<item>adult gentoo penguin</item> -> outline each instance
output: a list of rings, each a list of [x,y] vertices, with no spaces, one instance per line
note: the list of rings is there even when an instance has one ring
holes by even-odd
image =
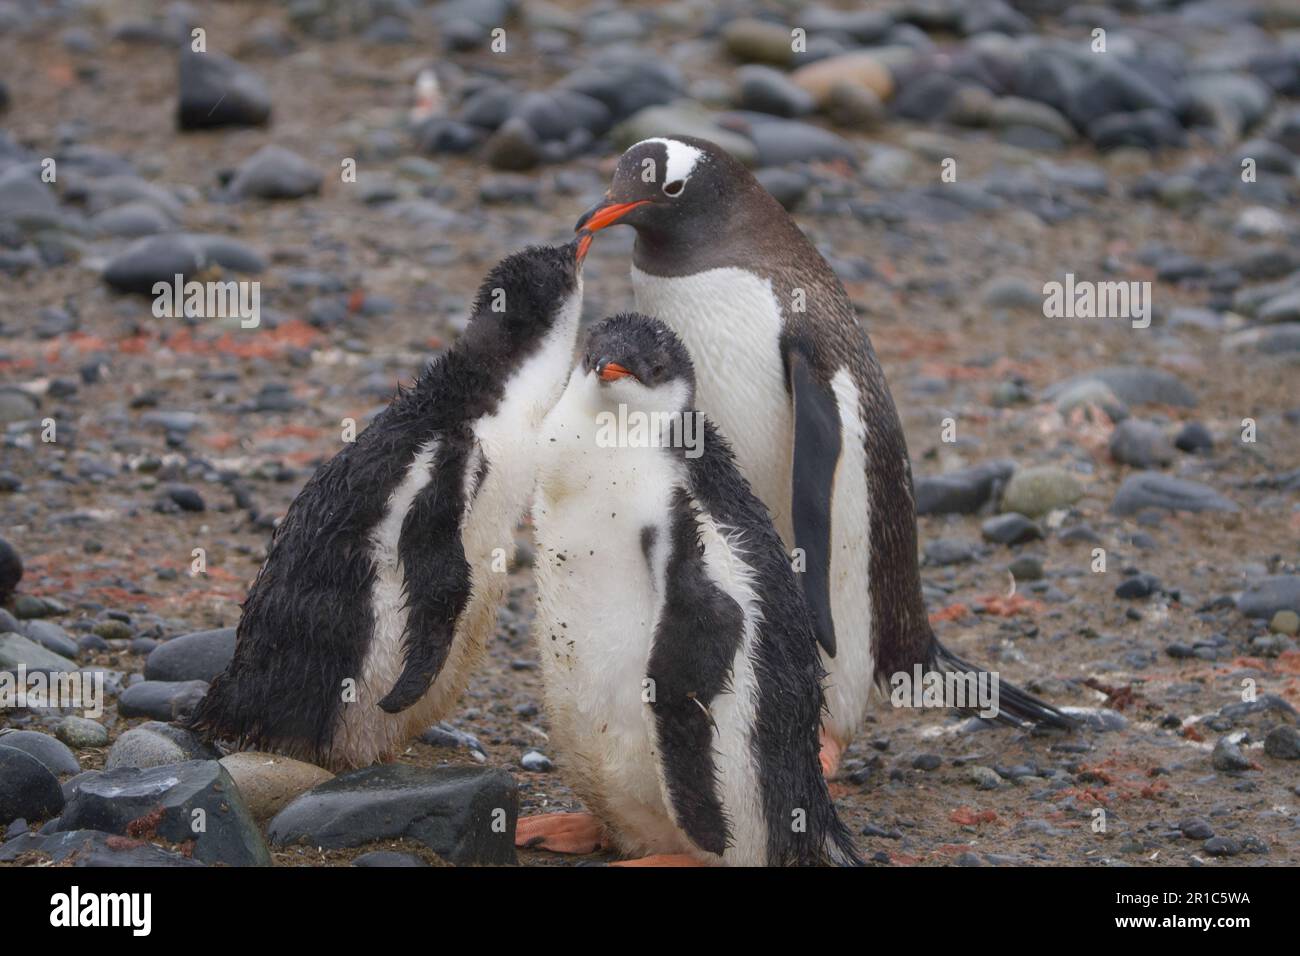
[[[662,319],[682,337],[696,364],[698,405],[731,441],[742,471],[769,510],[782,537],[801,557],[802,579],[829,677],[824,762],[829,773],[863,719],[871,687],[915,666],[968,673],[972,668],[937,643],[924,608],[918,569],[916,523],[909,458],[901,425],[875,352],[839,279],[789,215],[743,166],[715,144],[691,137],[645,139],[622,154],[605,199],[578,221],[578,230],[590,233],[620,222],[636,229],[632,273],[637,309]],[[1000,683],[1001,720],[1070,726],[1070,718],[1015,687]]]
[[[309,759],[333,768],[355,767],[390,758],[411,735],[425,729],[453,706],[492,633],[506,581],[504,562],[513,549],[513,531],[530,503],[535,474],[536,430],[564,387],[572,362],[582,301],[581,263],[588,237],[561,247],[534,247],[504,259],[482,282],[466,332],[352,442],[319,469],[296,497],[278,529],[242,610],[234,659],[213,685],[188,723],[203,734]]]
[[[785,865],[857,862],[849,835],[837,816],[817,759],[822,673],[804,599],[768,514],[741,476],[724,438],[693,409],[694,373],[685,347],[663,323],[633,313],[605,320],[593,330],[568,386],[542,426],[533,519],[537,538],[538,611],[535,626],[552,739],[564,772],[592,814],[555,814],[521,820],[515,840],[522,845],[585,852],[606,841],[645,864]]]

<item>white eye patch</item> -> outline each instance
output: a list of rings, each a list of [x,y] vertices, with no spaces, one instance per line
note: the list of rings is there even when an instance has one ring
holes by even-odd
[[[696,166],[704,155],[701,150],[682,142],[666,138],[651,138],[635,145],[639,146],[648,143],[662,144],[666,152],[666,166],[663,179],[665,185],[680,182],[684,184],[691,176]]]

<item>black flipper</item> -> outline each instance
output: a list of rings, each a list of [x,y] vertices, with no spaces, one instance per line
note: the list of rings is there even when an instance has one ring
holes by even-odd
[[[794,437],[792,475],[792,518],[795,546],[803,551],[805,567],[800,579],[812,615],[816,640],[831,658],[836,655],[836,642],[830,598],[830,574],[834,478],[841,451],[841,426],[837,398],[829,386],[818,381],[807,358],[796,343],[786,339],[784,344],[794,415]]]
[[[470,597],[471,575],[461,540],[461,523],[465,508],[465,479],[474,437],[465,431],[447,433],[437,449],[430,480],[417,494],[404,518],[397,547],[403,565],[408,614],[404,637],[405,665],[401,675],[379,705],[383,710],[394,715],[412,706],[425,694],[447,660],[457,623]]]
[[[720,856],[730,843],[730,830],[717,788],[714,743],[716,729],[709,707],[716,696],[728,690],[733,660],[743,638],[744,614],[737,603],[708,579],[693,509],[684,491],[675,493],[666,575],[664,605],[646,670],[655,696],[649,704],[653,714],[665,789],[679,826],[700,849]]]
[[[1028,725],[1033,724],[1067,730],[1077,729],[1078,721],[1054,707],[1015,685],[999,678],[998,685],[998,715],[991,719],[998,723],[1022,729]],[[933,654],[931,668],[941,673],[956,672],[967,674],[984,670],[970,664],[943,646],[936,638],[933,642]],[[964,712],[978,715],[977,711],[967,708]]]

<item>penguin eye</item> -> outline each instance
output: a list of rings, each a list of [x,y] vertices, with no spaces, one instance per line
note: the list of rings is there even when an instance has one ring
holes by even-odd
[[[663,187],[663,192],[670,197],[674,197],[680,194],[684,190],[685,181],[680,179],[666,183]]]

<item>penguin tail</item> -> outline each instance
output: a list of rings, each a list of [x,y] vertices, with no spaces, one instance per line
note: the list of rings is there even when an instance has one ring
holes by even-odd
[[[827,836],[825,847],[826,862],[830,865],[838,867],[856,867],[863,866],[864,862],[858,855],[857,849],[847,828],[837,817],[833,826]]]
[[[949,705],[967,713],[1020,729],[1032,726],[1043,726],[1072,731],[1078,727],[1078,721],[1030,693],[990,672],[972,665],[945,647],[935,637],[932,641],[929,669],[942,675],[954,675],[967,682],[973,676],[982,682],[991,678],[997,689],[996,716],[986,718],[978,705],[966,705],[960,701],[946,700]],[[944,680],[945,693],[951,682]]]

